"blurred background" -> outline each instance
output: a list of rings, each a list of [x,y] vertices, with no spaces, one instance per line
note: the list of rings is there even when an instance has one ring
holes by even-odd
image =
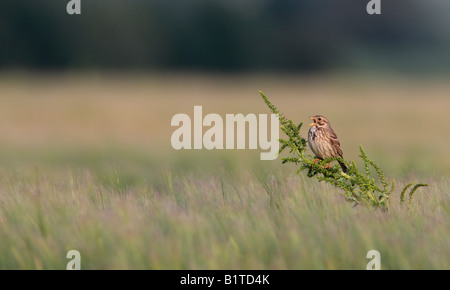
[[[46,0],[32,2],[25,0],[4,0],[0,5],[0,35],[2,42],[0,49],[0,64],[3,69],[71,70],[75,69],[156,70],[172,70],[255,71],[299,71],[304,72],[351,69],[385,69],[411,73],[418,73],[449,70],[450,58],[448,51],[450,40],[449,2],[438,0],[406,0],[382,1],[382,15],[371,16],[366,13],[366,6],[369,1],[349,0],[338,2],[331,0],[305,1],[285,0],[178,0],[174,1],[152,0],[106,0],[82,1],[82,15],[70,16],[65,12],[68,1]]]
[[[82,15],[67,15],[66,10],[67,0],[1,0],[0,7],[0,162],[4,168],[96,168],[101,171],[117,168],[134,176],[160,170],[164,166],[188,170],[216,168],[219,163],[229,168],[260,166],[259,152],[223,151],[174,151],[170,144],[172,116],[177,113],[193,114],[193,105],[203,105],[203,113],[269,113],[258,94],[261,89],[283,113],[297,122],[308,122],[310,114],[324,114],[330,119],[341,140],[347,160],[358,159],[358,145],[364,145],[368,154],[390,172],[409,174],[448,174],[450,165],[449,141],[450,109],[450,2],[435,0],[406,0],[382,1],[382,15],[366,14],[367,1],[357,0],[336,1],[332,0],[178,0],[174,1],[152,0],[82,0]],[[263,163],[271,167],[280,164],[276,161]]]

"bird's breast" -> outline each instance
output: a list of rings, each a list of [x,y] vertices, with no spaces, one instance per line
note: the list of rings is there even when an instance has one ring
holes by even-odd
[[[326,133],[322,130],[314,126],[312,127],[311,127],[308,133],[308,142],[310,147],[314,154],[320,158],[324,159],[333,156],[331,153],[333,152],[330,142],[327,142]]]

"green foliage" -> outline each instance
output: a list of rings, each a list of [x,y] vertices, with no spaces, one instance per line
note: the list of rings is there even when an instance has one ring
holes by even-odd
[[[279,139],[281,146],[279,152],[288,151],[292,156],[282,158],[282,163],[293,163],[301,168],[296,172],[307,171],[307,176],[311,178],[315,177],[320,182],[326,182],[340,189],[339,193],[343,195],[347,201],[352,202],[356,205],[361,204],[374,208],[378,208],[384,211],[388,211],[392,194],[395,189],[395,179],[392,179],[391,186],[383,171],[373,160],[369,158],[360,144],[360,156],[364,163],[364,172],[360,171],[354,162],[349,162],[340,157],[333,157],[321,160],[316,163],[314,159],[306,155],[307,141],[300,134],[301,122],[297,125],[291,120],[285,117],[268,99],[260,90],[260,94],[272,113],[278,115],[281,129],[287,137],[286,139]],[[336,165],[331,167],[325,165],[333,161],[337,161],[346,164],[349,170],[346,173],[342,172],[340,167]],[[428,184],[420,183],[414,186],[409,193],[409,202],[411,202],[415,192],[419,187],[428,186]],[[414,184],[411,183],[404,187],[400,195],[400,203],[403,204],[406,190]],[[371,168],[377,174],[373,177],[371,174]]]

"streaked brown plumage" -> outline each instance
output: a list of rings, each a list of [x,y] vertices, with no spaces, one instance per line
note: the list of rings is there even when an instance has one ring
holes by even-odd
[[[310,117],[313,121],[308,132],[308,142],[311,149],[316,156],[322,160],[328,158],[338,156],[343,157],[343,153],[338,139],[336,134],[331,127],[330,123],[327,118],[321,115],[317,115]],[[340,165],[343,171],[346,172],[348,168],[344,163],[339,162]]]

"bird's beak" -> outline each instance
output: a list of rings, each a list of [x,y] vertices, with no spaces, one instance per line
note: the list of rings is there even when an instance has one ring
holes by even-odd
[[[316,119],[313,117],[311,117],[309,118],[313,120],[313,124],[312,122],[309,126],[311,126],[311,127],[315,125],[316,123]]]

